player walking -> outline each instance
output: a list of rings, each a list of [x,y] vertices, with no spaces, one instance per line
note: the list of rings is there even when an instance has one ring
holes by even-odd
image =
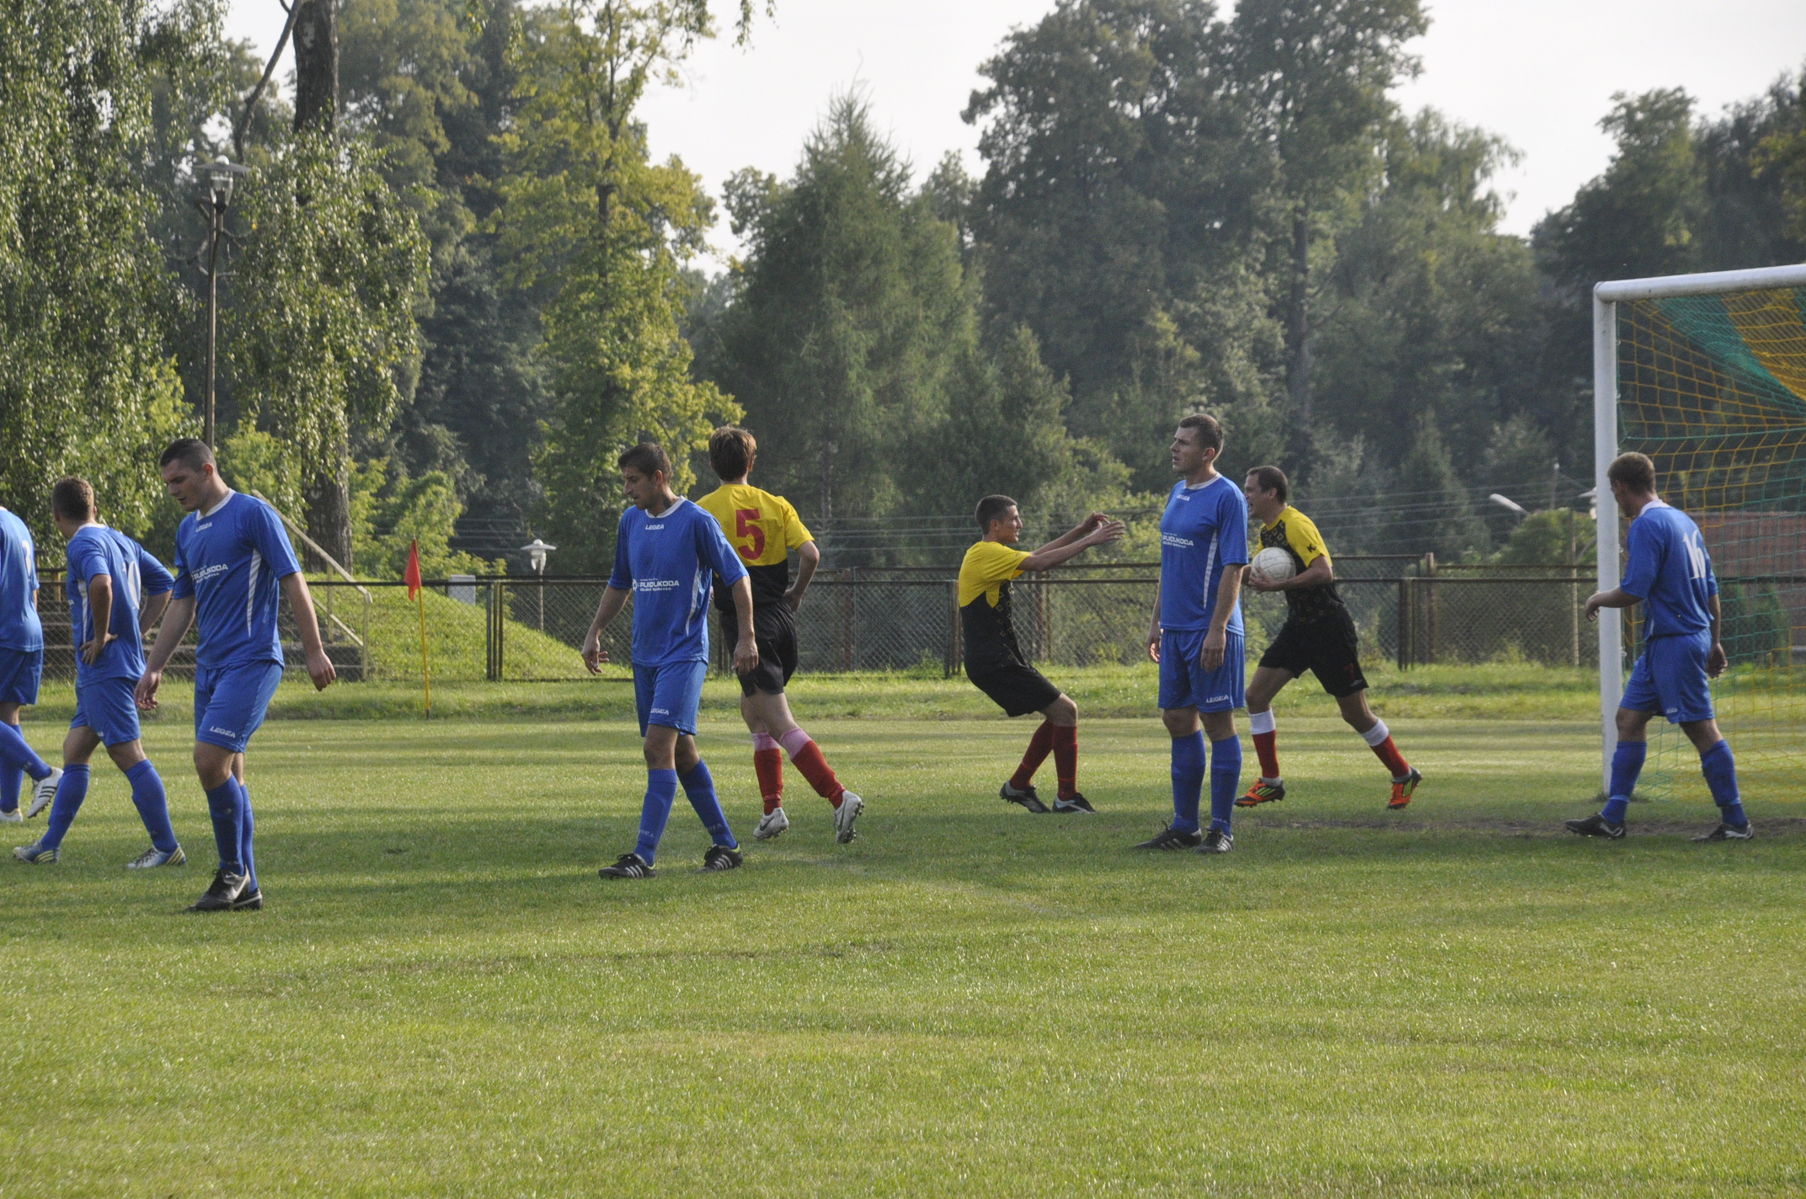
[[[58,861],[61,844],[87,794],[92,753],[101,744],[129,782],[132,800],[151,839],[151,847],[127,864],[130,869],[182,865],[187,860],[172,830],[163,780],[143,750],[133,690],[145,667],[143,636],[157,623],[169,603],[173,580],[168,570],[133,539],[99,522],[92,485],[78,477],[67,477],[54,484],[51,515],[66,540],[66,588],[76,653],[76,711],[63,745],[63,772],[43,836],[33,845],[16,847],[13,854],[22,861],[41,864]]]
[[[636,705],[648,776],[636,849],[598,872],[604,879],[653,877],[656,851],[680,785],[714,841],[703,857],[705,870],[735,869],[744,861],[714,789],[712,777],[695,744],[696,717],[708,659],[707,614],[712,577],[718,576],[732,588],[737,627],[734,667],[744,677],[760,664],[747,571],[708,512],[671,491],[669,458],[657,443],[641,442],[618,457],[628,507],[619,520],[613,569],[582,647],[584,663],[592,674],[608,659],[600,644],[601,634],[633,593],[632,650]]]
[[[42,628],[36,608],[38,579],[35,568],[35,546],[28,528],[17,515],[0,505],[0,823],[18,823],[25,818],[19,811],[22,772],[33,779],[33,799],[27,815],[34,817],[52,801],[62,771],[43,762],[20,733],[20,708],[36,703],[42,672],[43,650]]]
[[[1627,453],[1615,458],[1606,471],[1611,492],[1629,526],[1627,560],[1620,586],[1590,595],[1583,610],[1590,621],[1597,618],[1598,609],[1645,605],[1645,645],[1627,682],[1616,715],[1617,741],[1611,762],[1607,803],[1598,814],[1565,822],[1566,829],[1581,835],[1618,839],[1625,836],[1625,812],[1647,753],[1647,725],[1657,711],[1681,727],[1700,755],[1702,773],[1720,813],[1719,823],[1695,841],[1749,840],[1754,832],[1741,804],[1732,752],[1716,726],[1708,680],[1725,670],[1726,655],[1720,639],[1721,615],[1717,581],[1697,525],[1686,514],[1662,501],[1656,493],[1653,461],[1641,453]]]
[[[1161,520],[1161,569],[1159,591],[1148,636],[1147,653],[1160,666],[1158,700],[1171,745],[1173,820],[1166,829],[1135,848],[1223,853],[1233,849],[1231,823],[1243,756],[1232,716],[1244,699],[1244,642],[1238,590],[1248,555],[1246,502],[1241,490],[1214,468],[1224,442],[1220,424],[1207,414],[1193,414],[1181,420],[1170,445],[1172,467],[1181,477],[1171,492]],[[1211,822],[1207,832],[1200,832],[1200,800],[1207,765],[1205,737],[1209,739]]]
[[[1067,561],[1089,547],[1119,539],[1124,524],[1095,511],[1068,532],[1030,552],[1014,548],[1024,527],[1017,503],[1007,495],[989,495],[980,500],[974,516],[983,535],[965,554],[958,576],[957,601],[961,615],[964,666],[967,678],[1012,717],[1038,710],[1043,716],[1014,775],[1002,785],[999,796],[1034,813],[1096,811],[1077,787],[1077,707],[1073,701],[1029,664],[1016,639],[1011,610],[1011,581],[1026,571],[1046,571]],[[1040,800],[1031,779],[1050,751],[1054,756],[1058,791],[1051,810]]]
[[[748,571],[759,666],[738,678],[743,694],[739,709],[752,736],[754,767],[763,803],[763,815],[752,835],[759,840],[775,838],[790,826],[782,802],[784,753],[832,808],[837,842],[851,842],[864,800],[841,784],[816,742],[799,726],[788,705],[785,688],[797,665],[796,613],[820,560],[819,548],[787,499],[750,485],[747,478],[756,462],[757,442],[750,432],[732,425],[715,429],[709,443],[710,464],[722,484],[696,503],[715,519]],[[732,590],[724,585],[714,596],[731,656],[739,639]],[[797,551],[799,566],[794,584],[789,579],[788,551]]]
[[[194,706],[195,728],[194,764],[208,804],[220,864],[210,885],[189,911],[261,910],[264,902],[254,861],[252,805],[244,783],[246,745],[262,723],[281,678],[284,661],[277,618],[285,597],[300,637],[306,669],[317,690],[333,683],[337,672],[325,653],[308,587],[277,512],[264,501],[229,488],[219,473],[211,447],[195,438],[174,441],[158,459],[167,492],[188,515],[178,525],[173,596],[134,693],[140,708],[155,708],[164,668],[192,624],[197,628]]]
[[[1385,723],[1370,710],[1365,695],[1368,684],[1359,665],[1355,625],[1337,590],[1330,556],[1313,521],[1288,503],[1289,481],[1277,466],[1260,466],[1249,472],[1242,488],[1250,513],[1261,526],[1258,537],[1262,548],[1278,547],[1291,556],[1297,573],[1280,582],[1268,581],[1254,568],[1246,573],[1247,586],[1258,592],[1284,592],[1289,614],[1274,640],[1263,654],[1246,692],[1249,722],[1262,776],[1235,803],[1243,808],[1284,799],[1287,792],[1279,769],[1272,701],[1288,682],[1310,669],[1326,692],[1336,699],[1342,718],[1369,746],[1391,773],[1390,810],[1406,807],[1422,777],[1399,753]]]

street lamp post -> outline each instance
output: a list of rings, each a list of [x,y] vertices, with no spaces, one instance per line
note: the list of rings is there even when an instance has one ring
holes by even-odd
[[[226,239],[225,217],[236,182],[250,173],[250,168],[230,162],[222,156],[200,166],[199,173],[206,179],[208,194],[204,200],[197,197],[196,204],[208,221],[207,261],[204,269],[209,281],[207,355],[203,440],[210,446],[214,445],[216,431],[217,301],[218,260],[221,243]]]
[[[556,550],[556,546],[545,543],[536,536],[532,542],[518,549],[527,553],[529,564],[537,577],[538,583],[538,625],[540,633],[544,631],[544,579],[543,575],[549,552]]]

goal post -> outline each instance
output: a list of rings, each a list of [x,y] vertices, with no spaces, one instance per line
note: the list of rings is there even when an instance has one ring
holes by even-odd
[[[1619,452],[1641,451],[1656,461],[1659,494],[1699,522],[1720,583],[1724,642],[1735,667],[1728,683],[1714,688],[1720,721],[1730,736],[1784,726],[1799,716],[1803,700],[1793,692],[1793,649],[1806,627],[1806,265],[1603,282],[1594,287],[1594,425],[1598,579],[1601,590],[1620,582],[1621,522],[1604,472]],[[1628,639],[1624,612],[1607,608],[1599,612],[1599,676],[1602,790],[1608,790],[1617,703],[1622,693]],[[1806,754],[1791,748],[1792,736],[1782,734],[1737,745],[1739,765],[1777,753]],[[1649,777],[1653,783],[1680,767],[1674,751]],[[1659,742],[1674,738],[1652,735],[1652,766]]]

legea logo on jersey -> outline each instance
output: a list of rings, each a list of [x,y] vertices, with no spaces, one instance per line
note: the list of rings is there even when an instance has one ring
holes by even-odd
[[[211,564],[191,573],[191,579],[197,585],[229,570],[229,566],[225,564]]]
[[[664,523],[660,522],[658,523],[650,523],[642,526],[643,531],[657,531],[665,529]]]
[[[681,584],[679,580],[673,579],[654,579],[634,579],[634,587],[636,591],[659,591],[678,588]]]
[[[1178,548],[1190,549],[1195,546],[1195,540],[1170,533],[1163,533],[1161,539],[1163,546],[1170,546]]]

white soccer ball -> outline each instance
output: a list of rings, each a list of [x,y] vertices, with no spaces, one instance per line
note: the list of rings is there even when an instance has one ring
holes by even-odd
[[[1293,558],[1287,550],[1279,547],[1269,547],[1261,550],[1254,556],[1249,568],[1264,581],[1270,583],[1283,582],[1297,574]]]

